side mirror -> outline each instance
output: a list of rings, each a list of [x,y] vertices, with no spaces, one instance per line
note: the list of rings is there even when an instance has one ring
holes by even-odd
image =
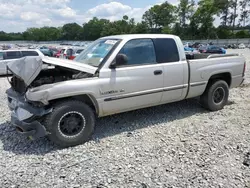
[[[111,64],[111,68],[116,68],[117,66],[126,65],[128,61],[128,59],[126,55],[124,54],[118,54],[115,59],[115,61]]]

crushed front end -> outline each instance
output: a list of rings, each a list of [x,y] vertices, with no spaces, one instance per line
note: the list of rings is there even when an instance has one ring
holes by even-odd
[[[52,112],[53,108],[47,98],[48,91],[53,88],[54,84],[59,84],[65,81],[80,79],[86,78],[93,77],[93,73],[96,69],[89,66],[83,65],[77,63],[67,62],[64,63],[55,59],[50,59],[48,58],[42,59],[38,57],[25,57],[8,63],[7,68],[11,73],[12,77],[8,79],[11,86],[6,92],[8,99],[8,105],[11,112],[11,124],[15,126],[18,131],[22,134],[31,138],[35,139],[46,136],[48,133],[44,125],[45,121],[45,116]],[[62,90],[59,90],[59,91],[61,95]]]
[[[53,110],[53,109],[40,106],[35,106],[31,103],[29,102],[25,99],[25,95],[23,95],[19,93],[12,88],[11,88],[6,91],[6,92],[8,99],[8,104],[9,108],[11,111],[11,124],[16,127],[17,131],[26,136],[30,138],[35,139],[43,137],[47,135],[48,134],[45,127],[41,124],[40,118],[49,113]]]
[[[43,137],[47,134],[46,130],[39,120],[39,118],[49,113],[52,109],[46,109],[43,107],[37,107],[32,104],[25,99],[25,93],[28,87],[39,73],[42,69],[42,62],[41,58],[33,57],[26,57],[19,60],[13,61],[7,64],[7,68],[13,75],[9,81],[11,86],[11,88],[6,91],[8,102],[9,109],[11,110],[11,124],[16,127],[16,130],[22,134],[30,138],[35,139]]]

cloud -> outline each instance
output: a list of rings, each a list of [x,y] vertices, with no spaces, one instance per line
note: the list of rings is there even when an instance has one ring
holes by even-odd
[[[25,21],[33,21],[34,19],[34,21],[38,20],[43,16],[41,14],[34,12],[22,12],[20,16],[21,19]]]
[[[95,17],[108,19],[112,21],[120,19],[125,15],[129,16],[131,18],[135,18],[136,21],[140,21],[145,11],[149,9],[152,5],[146,6],[148,7],[138,8],[134,8],[127,5],[125,5],[119,2],[115,2],[113,1],[108,3],[102,4],[88,10],[84,16],[88,18],[90,18]]]
[[[76,11],[69,7],[64,7],[66,8],[62,8],[57,10],[53,10],[54,13],[64,18],[75,18],[76,16]]]
[[[76,22],[80,25],[88,21],[94,17],[103,18],[108,19],[112,21],[120,19],[125,15],[129,16],[131,18],[135,18],[136,21],[140,21],[144,12],[154,5],[149,5],[145,7],[132,7],[128,5],[118,2],[109,0],[108,3],[101,4],[95,7],[91,8],[84,13],[72,8],[70,5],[71,0],[6,0],[0,0],[1,11],[0,12],[0,23],[5,23],[0,25],[0,31],[3,30],[7,32],[12,32],[23,31],[30,27],[55,26],[61,26],[66,23],[72,22]],[[161,4],[161,0],[157,1]]]
[[[131,11],[132,9],[131,7],[127,5],[123,5],[122,3],[116,2],[109,2],[111,3],[103,4],[99,5],[87,11],[87,14],[91,14],[92,15],[106,17],[116,15],[122,13]]]

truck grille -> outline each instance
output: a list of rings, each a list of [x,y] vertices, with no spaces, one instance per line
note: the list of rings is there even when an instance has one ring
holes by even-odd
[[[10,83],[13,89],[17,92],[21,94],[25,93],[26,91],[26,86],[23,80],[15,76],[14,75],[11,79],[11,82]]]

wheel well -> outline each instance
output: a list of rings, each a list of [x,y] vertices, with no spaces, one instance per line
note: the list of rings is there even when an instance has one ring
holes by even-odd
[[[231,74],[229,73],[222,73],[218,74],[211,76],[208,82],[208,86],[209,85],[215,81],[216,80],[223,80],[227,83],[230,88],[231,84],[231,79],[232,81]]]
[[[99,114],[99,110],[98,105],[94,98],[93,97],[86,94],[82,94],[84,95],[79,95],[68,97],[56,99],[50,101],[49,100],[50,104],[54,104],[61,101],[68,100],[75,100],[83,102],[88,105],[88,106],[92,108],[92,109],[97,115]]]

